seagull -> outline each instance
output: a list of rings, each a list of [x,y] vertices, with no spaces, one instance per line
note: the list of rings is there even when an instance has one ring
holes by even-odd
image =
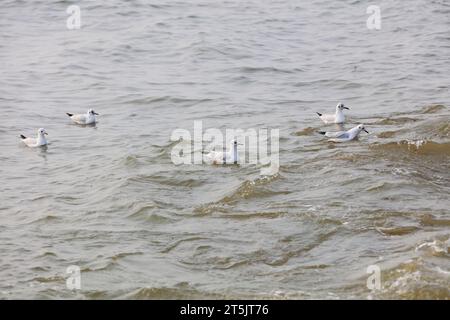
[[[347,142],[357,138],[361,131],[366,131],[364,132],[369,133],[365,128],[363,124],[359,124],[359,125],[347,131],[331,132],[326,132],[322,131],[318,133],[333,139],[329,139],[329,141],[336,142]]]
[[[29,147],[38,147],[45,146],[49,143],[48,142],[46,139],[45,135],[49,135],[48,134],[43,128],[39,128],[41,129],[38,129],[37,137],[36,139],[32,138],[27,138],[26,136],[22,135],[20,135],[20,139],[21,138],[23,143]]]
[[[75,123],[83,125],[94,124],[96,123],[96,119],[95,115],[100,115],[93,110],[94,109],[89,109],[86,114],[76,114],[66,113]]]
[[[345,109],[349,110],[349,108],[344,106],[344,104],[340,103],[336,106],[336,110],[335,114],[322,114],[318,112],[317,113],[322,121],[326,124],[337,123],[344,123],[345,119],[344,112],[343,114],[343,109]]]
[[[237,164],[239,160],[238,151],[237,152],[238,145],[240,145],[236,140],[232,140],[230,143],[231,147],[231,150],[227,152],[220,152],[212,151],[205,156],[208,162],[212,164]]]

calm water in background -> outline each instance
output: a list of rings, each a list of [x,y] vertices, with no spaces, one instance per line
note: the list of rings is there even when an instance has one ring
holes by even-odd
[[[450,152],[450,6],[447,0],[381,1],[382,29],[376,32],[366,28],[368,2],[306,1],[19,1],[3,0],[0,10],[0,105],[2,142],[0,156],[0,298],[326,298],[450,298],[449,232]],[[280,128],[280,173],[262,178],[258,166],[174,166],[170,159],[172,131],[177,128],[193,129],[193,120],[203,120],[204,128]],[[364,122],[371,135],[362,134],[359,141],[335,146],[315,132],[324,129],[314,112],[332,111],[339,101],[350,107],[348,127]],[[46,150],[27,149],[20,144],[18,134],[33,135],[39,126],[47,129],[51,143]],[[97,127],[81,127],[71,124],[64,112],[85,112],[90,106],[101,114]],[[83,290],[72,292],[65,288],[67,266],[80,265]],[[366,288],[367,266],[375,264],[381,268],[383,289],[373,292]],[[82,29],[66,29],[67,7],[75,3],[81,6]]]

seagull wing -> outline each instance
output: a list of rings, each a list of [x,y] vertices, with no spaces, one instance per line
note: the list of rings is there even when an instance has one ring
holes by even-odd
[[[223,158],[223,153],[221,152],[212,151],[206,155],[206,159],[212,164],[222,164],[224,159]]]
[[[33,147],[36,146],[37,142],[36,139],[32,138],[24,138],[26,139],[22,139],[22,142],[29,147]]]
[[[326,137],[333,138],[338,138],[346,134],[348,132],[344,131],[340,131],[338,132],[326,132],[325,135]]]
[[[71,119],[75,122],[79,124],[85,124],[87,119],[86,115],[82,114],[79,114],[71,116]]]
[[[320,117],[320,118],[325,124],[334,123],[335,119],[335,114],[322,114]]]
[[[340,135],[335,137],[336,138],[330,139],[329,140],[329,141],[334,142],[345,142],[353,140],[353,137],[347,132],[345,132]]]
[[[335,138],[342,139],[348,139],[350,138],[350,134],[347,132],[338,132],[335,137]]]

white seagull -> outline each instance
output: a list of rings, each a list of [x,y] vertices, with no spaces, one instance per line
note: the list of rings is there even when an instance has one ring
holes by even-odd
[[[29,147],[38,147],[45,146],[49,143],[48,142],[46,139],[45,135],[49,135],[48,134],[43,128],[39,128],[41,129],[38,129],[37,137],[36,139],[32,138],[28,138],[23,135],[20,135],[20,139],[21,138],[23,143]]]
[[[86,114],[76,114],[66,113],[75,123],[83,125],[94,124],[96,123],[96,117],[94,116],[99,115],[93,109],[89,109]]]
[[[205,157],[207,161],[208,162],[212,164],[237,164],[239,160],[238,151],[237,151],[239,143],[235,140],[230,141],[231,149],[231,150],[226,152],[222,152],[212,151],[205,156]]]
[[[347,142],[357,138],[361,131],[366,131],[364,132],[369,133],[365,128],[363,124],[359,124],[359,125],[347,131],[331,132],[322,132],[324,131],[319,132],[320,134],[333,139],[329,139],[329,141],[336,142]]]
[[[318,112],[317,113],[322,121],[326,124],[337,123],[337,124],[346,122],[345,121],[345,117],[343,111],[345,109],[349,110],[349,108],[344,106],[344,104],[340,103],[336,106],[336,110],[335,114],[322,114]]]

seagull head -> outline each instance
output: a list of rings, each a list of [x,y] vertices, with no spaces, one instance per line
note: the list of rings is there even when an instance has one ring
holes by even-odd
[[[93,110],[93,109],[89,109],[88,112],[89,115],[100,115]]]
[[[344,106],[344,105],[343,103],[339,103],[336,107],[336,111],[343,111],[345,109],[349,110],[349,108]]]
[[[237,148],[238,145],[242,145],[241,143],[237,143],[239,142],[235,139],[234,139],[230,141],[230,143],[233,148]]]
[[[367,133],[369,133],[365,128],[363,124],[359,124],[357,127],[357,130],[358,128],[359,132],[364,131]]]
[[[39,130],[38,128],[38,135],[41,136],[48,135],[48,134],[45,130],[44,128],[40,128]]]

